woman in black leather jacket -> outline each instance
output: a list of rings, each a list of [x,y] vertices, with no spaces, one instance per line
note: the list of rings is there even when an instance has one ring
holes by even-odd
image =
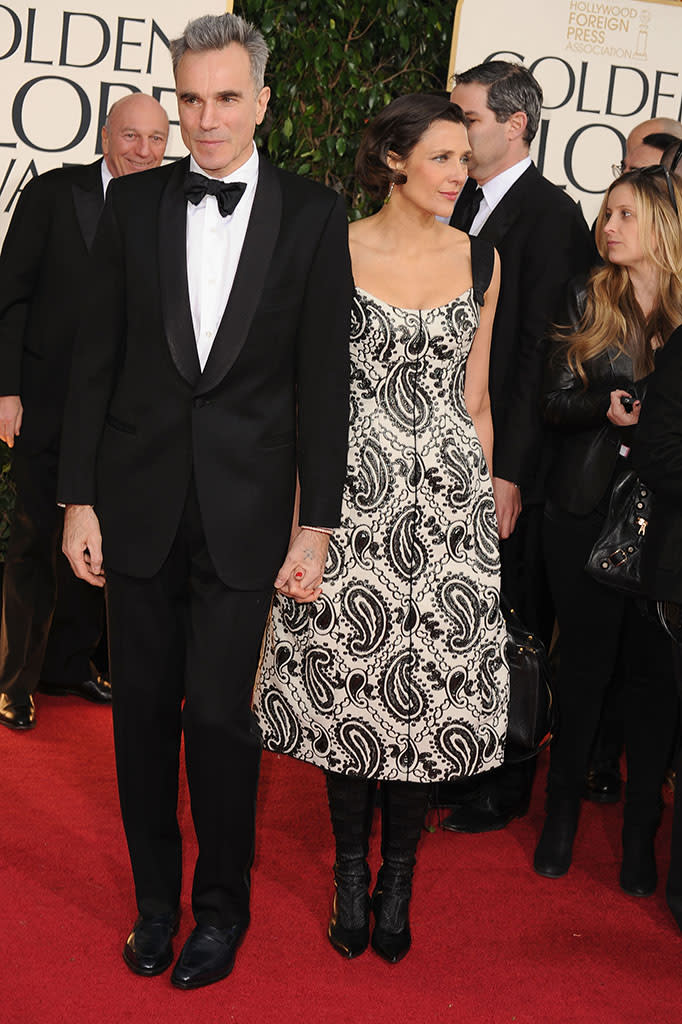
[[[675,730],[677,706],[669,647],[659,623],[642,615],[636,600],[592,580],[583,568],[604,521],[614,480],[628,463],[644,394],[645,379],[653,367],[654,353],[682,319],[682,193],[662,169],[648,168],[623,174],[608,190],[597,221],[596,240],[604,265],[594,269],[587,281],[571,285],[563,327],[552,341],[544,399],[544,416],[553,433],[555,452],[548,480],[544,538],[546,563],[560,631],[560,665],[558,679],[560,730],[552,746],[547,795],[547,816],[534,858],[535,871],[547,877],[560,877],[570,868],[585,775],[605,693],[617,663],[624,674],[625,742],[628,772],[624,814],[621,886],[630,893],[646,896],[656,888],[654,839],[661,812],[661,788]]]

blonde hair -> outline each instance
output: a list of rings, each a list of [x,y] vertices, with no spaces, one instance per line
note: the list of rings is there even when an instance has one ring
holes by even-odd
[[[587,386],[584,364],[612,345],[631,357],[635,379],[640,379],[653,369],[653,342],[663,344],[682,320],[682,188],[662,169],[646,168],[625,172],[608,188],[596,222],[597,247],[605,264],[593,270],[588,280],[586,307],[577,329],[568,337],[568,329],[559,329],[557,336],[566,339],[566,357],[571,368]],[[620,184],[632,187],[641,247],[645,258],[658,272],[659,289],[656,301],[650,314],[645,317],[637,301],[627,268],[609,262],[604,226],[611,192]],[[675,196],[677,212],[670,197]]]

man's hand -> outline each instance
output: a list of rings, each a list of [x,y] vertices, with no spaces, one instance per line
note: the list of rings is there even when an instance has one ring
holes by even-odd
[[[86,505],[67,505],[65,511],[62,549],[68,560],[76,576],[97,587],[104,587],[105,577],[102,568],[102,546],[99,522],[92,506]]]
[[[307,603],[317,600],[321,592],[321,586],[329,542],[329,535],[306,529],[301,529],[292,539],[286,558],[276,577],[274,586],[281,594],[292,598],[300,603]]]
[[[4,396],[0,396],[0,437],[11,449],[14,445],[14,438],[19,435],[23,416],[23,407],[21,401],[20,396],[16,395]]]
[[[522,509],[521,493],[517,485],[511,482],[494,476],[492,480],[498,528],[498,535],[501,540],[507,539],[513,532]]]

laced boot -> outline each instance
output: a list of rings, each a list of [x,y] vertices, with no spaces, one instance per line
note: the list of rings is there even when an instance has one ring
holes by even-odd
[[[372,899],[372,907],[376,922],[372,937],[372,948],[389,963],[396,963],[406,955],[411,945],[409,914],[413,871],[416,858],[416,850],[423,825],[428,802],[429,786],[415,783],[391,782],[385,784],[382,818],[382,854],[383,860]]]
[[[362,779],[329,773],[326,777],[331,820],[336,843],[336,858],[334,866],[334,878],[335,892],[328,930],[329,941],[338,953],[349,960],[363,953],[369,943],[369,916],[370,904],[369,891],[370,871],[367,863],[368,843],[374,806],[375,783]]]
[[[563,796],[561,797],[549,797],[547,805],[547,814],[541,835],[534,856],[534,868],[537,873],[547,878],[558,878],[567,873],[571,865],[573,848],[580,812],[580,796]]]

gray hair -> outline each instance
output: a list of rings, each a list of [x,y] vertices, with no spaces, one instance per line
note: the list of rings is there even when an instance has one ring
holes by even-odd
[[[455,75],[455,85],[478,84],[487,87],[487,106],[495,115],[497,122],[504,123],[515,113],[520,111],[526,114],[527,124],[523,140],[530,145],[539,127],[543,97],[542,88],[530,71],[521,64],[504,61],[490,61],[474,67],[460,74]]]
[[[239,44],[246,50],[249,57],[252,78],[258,94],[264,86],[264,79],[269,50],[262,33],[255,26],[236,15],[226,13],[218,16],[210,15],[203,16],[188,22],[182,36],[170,42],[170,49],[174,75],[181,59],[187,51],[202,52],[213,50],[221,50],[233,43]]]

